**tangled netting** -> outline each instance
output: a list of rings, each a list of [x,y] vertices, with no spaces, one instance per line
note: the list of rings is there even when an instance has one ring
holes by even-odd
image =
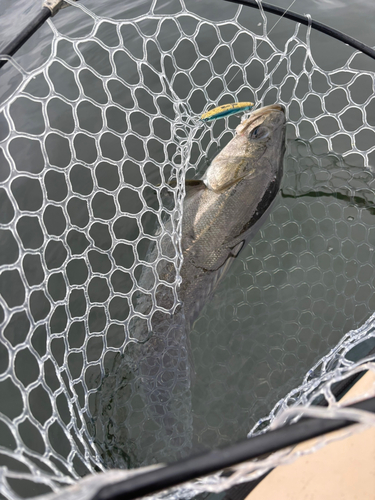
[[[73,5],[59,16],[80,14],[92,31],[83,37],[63,34],[49,21],[53,36],[49,60],[30,73],[22,71],[22,82],[0,108],[0,294],[1,316],[0,373],[0,442],[1,494],[6,498],[29,497],[55,491],[89,474],[112,468],[130,468],[177,459],[199,449],[226,444],[252,433],[265,432],[271,422],[280,425],[289,406],[300,412],[323,396],[331,409],[320,409],[328,418],[338,414],[333,386],[352,373],[374,368],[369,353],[374,346],[373,318],[363,325],[375,309],[374,279],[375,213],[374,197],[375,121],[374,77],[363,55],[350,51],[346,63],[325,71],[313,60],[309,30],[282,19],[271,29],[264,13],[226,5],[222,19],[209,0],[203,16],[198,10],[203,2],[179,0],[159,6],[157,0],[147,4],[147,12],[121,21],[94,15],[84,5]],[[282,190],[269,219],[230,270],[211,303],[206,306],[190,333],[185,331],[178,295],[181,259],[179,243],[185,175],[200,176],[211,159],[232,138],[240,117],[230,117],[205,126],[196,118],[210,106],[234,101],[254,101],[256,105],[284,103],[288,122],[288,141]],[[230,478],[216,475],[161,495],[172,498],[191,497],[198,491],[220,491],[291,459],[290,450],[238,468]],[[130,473],[112,471],[83,481],[79,498],[88,498],[95,487]],[[354,417],[365,426],[374,423],[370,417],[358,411]]]

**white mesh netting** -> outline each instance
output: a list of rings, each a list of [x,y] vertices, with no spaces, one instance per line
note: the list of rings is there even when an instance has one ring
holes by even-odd
[[[159,6],[157,1],[145,2],[144,13],[120,20],[98,16],[76,3],[48,24],[54,35],[48,60],[30,73],[21,70],[22,81],[0,107],[0,297],[1,313],[0,376],[0,439],[1,495],[6,498],[30,497],[57,490],[85,475],[112,468],[129,468],[164,461],[173,461],[194,451],[235,441],[252,431],[261,431],[288,406],[305,407],[323,396],[336,413],[331,386],[354,371],[375,368],[366,357],[374,346],[373,319],[362,325],[375,309],[373,248],[375,244],[374,178],[375,140],[374,72],[366,57],[344,47],[345,62],[332,69],[322,69],[331,54],[328,47],[320,64],[311,50],[309,30],[286,20],[268,22],[265,14],[231,5],[201,12],[200,2],[178,0]],[[179,240],[185,174],[200,176],[211,158],[232,138],[240,118],[234,116],[205,126],[196,119],[209,106],[235,101],[285,104],[288,124],[288,140],[282,191],[268,220],[241,255],[187,337],[178,300],[179,271],[181,263]],[[189,498],[199,491],[220,491],[291,459],[290,451],[241,467],[228,479],[217,475],[170,493],[172,498]],[[57,28],[66,16],[78,16],[90,33],[80,37]],[[363,426],[373,423],[372,417],[356,413]]]

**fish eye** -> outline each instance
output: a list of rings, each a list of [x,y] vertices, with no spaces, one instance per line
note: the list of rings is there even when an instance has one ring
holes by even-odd
[[[269,130],[267,127],[260,125],[252,130],[250,137],[252,139],[258,140],[266,138],[269,134]]]

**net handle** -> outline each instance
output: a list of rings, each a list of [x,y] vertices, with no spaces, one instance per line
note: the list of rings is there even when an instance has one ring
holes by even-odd
[[[312,28],[338,40],[346,44],[367,55],[375,60],[375,50],[369,46],[327,25],[311,19],[305,15],[301,15],[296,13],[267,3],[261,2],[261,5],[264,11],[270,13],[289,19]],[[231,3],[240,4],[249,7],[259,9],[259,5],[256,0],[224,0]]]
[[[64,0],[45,0],[39,13],[29,23],[0,53],[0,69],[4,66],[11,56],[13,56],[32,36],[49,18],[54,16],[60,10],[68,5]],[[2,56],[9,56],[3,59]]]

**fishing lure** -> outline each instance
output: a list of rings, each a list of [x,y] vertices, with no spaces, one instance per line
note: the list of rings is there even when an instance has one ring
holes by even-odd
[[[238,102],[236,103],[226,104],[215,108],[201,115],[200,119],[205,122],[224,117],[237,113],[249,110],[255,105],[251,102]]]

